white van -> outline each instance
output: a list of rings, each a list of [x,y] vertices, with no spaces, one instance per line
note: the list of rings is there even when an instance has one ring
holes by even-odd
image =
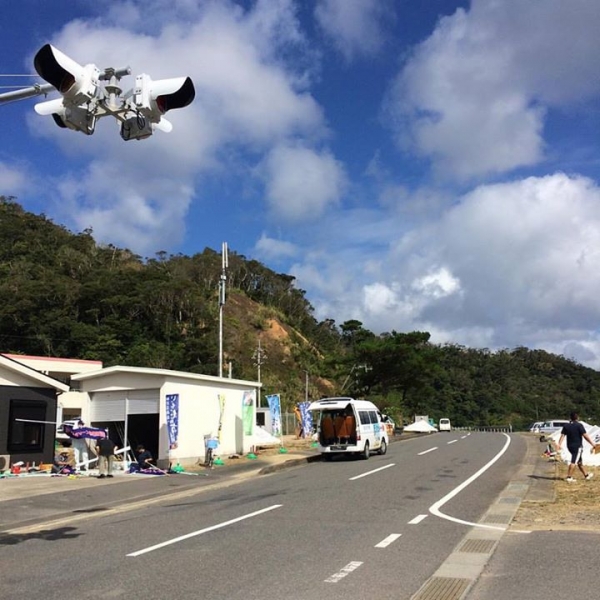
[[[446,418],[441,418],[439,421],[439,432],[446,431],[450,432],[451,430],[451,424],[450,419]]]
[[[348,397],[323,398],[310,404],[309,410],[319,413],[315,416],[320,451],[326,459],[331,458],[333,454],[352,454],[359,455],[365,459],[369,458],[371,451],[375,451],[382,456],[386,453],[389,442],[389,435],[378,408],[371,402],[363,400],[358,400]]]
[[[544,434],[551,434],[556,432],[562,430],[563,426],[570,422],[567,420],[550,420],[544,422],[539,428],[538,432]]]

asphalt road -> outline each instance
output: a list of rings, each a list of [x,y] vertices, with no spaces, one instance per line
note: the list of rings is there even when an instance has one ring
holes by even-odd
[[[4,537],[0,547],[0,597],[15,600],[43,597],[47,599],[124,598],[131,600],[199,599],[254,600],[286,597],[293,600],[368,598],[403,600],[411,598],[435,572],[503,490],[522,461],[526,446],[522,439],[498,433],[474,433],[467,436],[454,432],[392,444],[386,456],[372,456],[370,460],[335,460],[331,462],[316,462],[227,486],[204,489],[193,494],[184,489],[156,503],[121,508],[104,515],[101,506],[84,519]],[[438,517],[429,511],[434,504],[439,510]],[[481,472],[496,457],[496,462]]]

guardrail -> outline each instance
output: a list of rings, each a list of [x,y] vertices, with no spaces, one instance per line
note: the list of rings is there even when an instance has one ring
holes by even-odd
[[[466,431],[489,432],[493,432],[512,433],[513,431],[512,425],[508,424],[509,425],[483,426],[461,427],[452,427],[452,431]]]

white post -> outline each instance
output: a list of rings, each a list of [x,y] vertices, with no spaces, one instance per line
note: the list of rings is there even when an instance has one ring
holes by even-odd
[[[125,410],[124,433],[124,448],[128,448],[128,411],[129,401],[128,394],[126,394],[125,403]],[[126,473],[129,467],[128,462],[128,454],[126,450],[123,455],[123,472]]]
[[[222,271],[219,283],[219,356],[218,360],[219,370],[218,374],[220,378],[223,376],[223,309],[226,298],[226,270],[228,266],[228,249],[227,244],[225,241],[222,245]]]

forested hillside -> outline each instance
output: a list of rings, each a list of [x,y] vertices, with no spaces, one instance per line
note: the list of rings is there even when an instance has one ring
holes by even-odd
[[[354,320],[337,325],[333,319],[318,321],[304,291],[297,288],[292,276],[276,273],[256,261],[230,251],[227,275],[227,302],[224,309],[224,363],[235,378],[257,380],[259,341],[261,350],[260,368],[264,394],[281,393],[285,410],[308,395],[312,398],[334,394],[367,396],[405,421],[415,414],[428,414],[436,419],[445,415],[458,425],[512,423],[516,428],[539,418],[563,417],[574,407],[589,421],[600,421],[600,378],[597,372],[549,353],[521,348],[492,352],[451,345],[439,346],[430,343],[428,332],[387,333],[376,335]],[[97,244],[90,230],[75,234],[44,217],[26,212],[13,198],[0,197],[0,352],[103,360],[106,367],[115,364],[185,370],[212,375],[218,374],[218,289],[221,272],[221,255],[208,248],[194,256],[170,255],[160,251],[152,258],[140,257],[125,249]]]

